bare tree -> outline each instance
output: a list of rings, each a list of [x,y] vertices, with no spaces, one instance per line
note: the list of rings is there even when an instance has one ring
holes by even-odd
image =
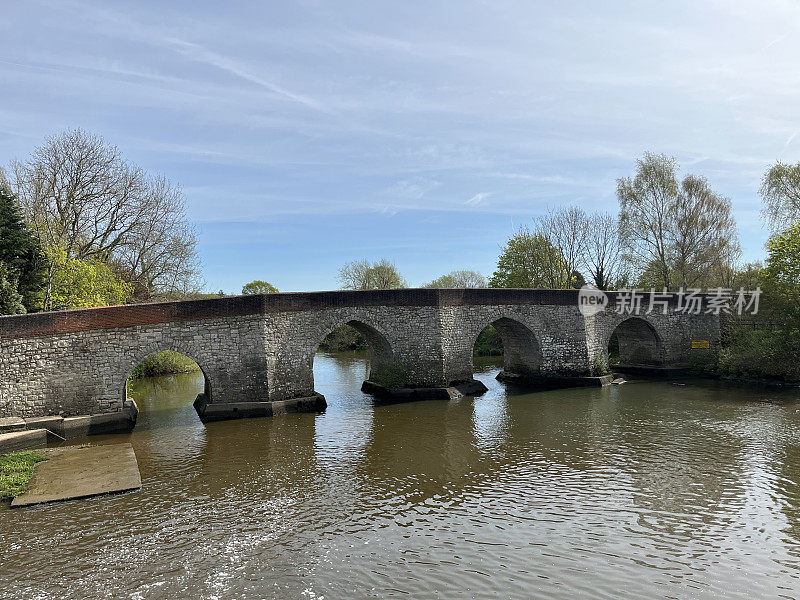
[[[26,162],[13,161],[11,167],[18,196],[28,219],[43,236],[42,242],[46,247],[60,246],[65,248],[70,258],[83,259],[94,255],[107,256],[123,242],[147,209],[145,199],[147,185],[145,173],[139,168],[128,164],[117,148],[106,143],[102,138],[88,134],[80,130],[73,130],[47,139]]]
[[[620,232],[627,259],[642,271],[650,269],[655,271],[656,276],[664,287],[670,286],[669,252],[669,234],[672,205],[678,189],[675,160],[665,155],[645,153],[644,158],[637,161],[637,170],[634,178],[622,178],[617,181],[617,193],[620,205]]]
[[[606,290],[617,284],[622,277],[623,266],[622,253],[619,232],[619,222],[613,215],[606,213],[595,213],[589,216],[587,243],[586,265],[595,286],[602,290]]]
[[[187,221],[185,200],[180,189],[161,175],[148,179],[145,198],[148,209],[132,228],[127,240],[119,249],[118,261],[131,282],[135,284],[135,296],[142,299],[164,296],[192,294],[198,292],[202,284],[196,248],[197,242],[195,228]]]
[[[705,178],[689,175],[682,181],[679,192],[674,200],[673,213],[670,220],[670,244],[671,282],[673,286],[690,287],[714,284],[717,276],[725,267],[733,266],[740,253],[740,249],[736,224],[731,212],[732,205],[730,199],[723,197],[711,190]]]
[[[194,290],[197,286],[199,271],[195,232],[187,221],[185,202],[180,189],[161,176],[150,177],[140,168],[127,162],[118,149],[101,138],[79,130],[69,130],[50,138],[25,161],[14,160],[11,165],[11,186],[19,199],[27,220],[35,230],[43,248],[64,247],[68,257],[77,259],[100,258],[117,268],[126,279],[134,283],[137,300]]]
[[[589,232],[589,218],[583,210],[577,207],[570,207],[550,211],[535,221],[535,231],[547,239],[561,254],[551,254],[554,259],[553,267],[562,271],[560,279],[575,283],[576,276],[585,265]]]
[[[778,161],[768,171],[763,178],[760,193],[764,203],[763,216],[774,233],[781,231],[793,221],[800,219],[800,163],[793,165],[788,165]]]
[[[713,192],[704,178],[688,175],[679,184],[676,161],[671,157],[646,153],[643,159],[637,161],[637,169],[635,177],[618,179],[618,196],[620,204],[620,232],[626,259],[637,268],[643,283],[671,288],[713,284],[721,266],[733,264],[740,253],[736,225],[732,215],[730,200]]]
[[[395,265],[387,259],[382,259],[371,264],[368,260],[355,261],[345,264],[339,271],[339,280],[343,288],[353,290],[388,289],[404,288],[408,286],[405,280],[399,273]]]

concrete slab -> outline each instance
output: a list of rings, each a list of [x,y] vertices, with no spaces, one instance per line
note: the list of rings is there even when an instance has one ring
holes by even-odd
[[[26,423],[24,419],[17,417],[5,417],[0,419],[0,433],[6,433],[25,430],[26,428]]]
[[[530,375],[524,375],[502,371],[495,377],[498,381],[544,390],[577,387],[601,387],[611,385],[614,375],[592,376]]]
[[[226,403],[212,403],[208,402],[205,394],[198,395],[194,402],[194,406],[203,422],[254,417],[269,417],[281,414],[303,412],[317,412],[324,411],[327,405],[325,399],[321,394],[316,393],[312,396],[278,401]]]
[[[43,429],[36,429],[34,430],[28,430],[4,433],[0,434],[0,454],[8,452],[26,449],[46,447],[47,441],[47,430]]]
[[[362,382],[361,392],[370,394],[383,401],[392,402],[417,401],[420,400],[453,400],[458,399],[464,396],[466,392],[463,392],[459,386],[451,387],[425,388],[403,388],[391,389],[369,380]]]
[[[26,492],[12,501],[12,508],[43,503],[90,497],[105,494],[133,490],[141,488],[141,479],[137,461],[131,443],[83,447],[70,447],[47,450],[50,460],[36,464],[34,475]]]
[[[79,416],[77,417],[65,417],[62,422],[62,432],[59,434],[66,438],[73,438],[84,437],[88,435],[91,422],[91,416]]]
[[[24,421],[28,429],[36,429],[41,428],[49,430],[60,435],[63,422],[63,418],[59,416],[47,416],[45,417],[24,418]]]

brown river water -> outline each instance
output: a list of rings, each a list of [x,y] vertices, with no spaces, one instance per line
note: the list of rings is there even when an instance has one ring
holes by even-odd
[[[363,356],[319,354],[315,362],[317,388],[330,402],[326,413],[201,424],[190,404],[202,386],[202,376],[184,375],[139,380],[133,392],[142,413],[134,433],[83,439],[93,444],[132,442],[140,465],[144,487],[138,492],[15,510],[0,505],[0,598],[41,599],[414,598],[800,598],[800,392],[773,392],[705,382],[635,382],[606,388],[531,392],[507,389],[493,379],[499,368],[487,361],[477,374],[491,389],[480,398],[379,405],[358,390],[369,366]]]

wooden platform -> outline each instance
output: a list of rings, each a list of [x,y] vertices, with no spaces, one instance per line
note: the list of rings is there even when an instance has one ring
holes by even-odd
[[[141,479],[137,461],[133,448],[129,443],[83,447],[70,447],[45,450],[50,456],[49,460],[36,464],[35,473],[26,492],[12,501],[11,507],[20,507],[43,503],[68,500],[139,489],[141,485]]]

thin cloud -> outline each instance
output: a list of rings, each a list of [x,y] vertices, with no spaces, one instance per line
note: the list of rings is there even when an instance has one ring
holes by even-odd
[[[265,89],[314,110],[329,114],[332,112],[324,107],[317,101],[305,95],[296,93],[263,78],[251,72],[237,61],[191,42],[174,38],[164,40],[173,49],[190,59],[207,64],[225,71],[237,77],[260,86]]]
[[[486,192],[481,192],[472,196],[472,197],[465,201],[465,205],[476,206],[482,203],[484,199],[486,199],[490,194]]]

